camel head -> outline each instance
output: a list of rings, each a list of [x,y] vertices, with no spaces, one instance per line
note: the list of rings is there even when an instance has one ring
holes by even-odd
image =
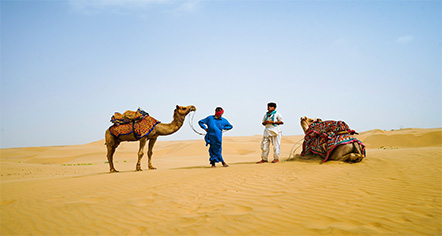
[[[176,109],[175,109],[174,113],[182,117],[185,117],[188,113],[192,111],[196,111],[196,107],[192,105],[188,106],[180,106],[176,105]]]
[[[306,116],[302,117],[300,119],[301,126],[305,134],[310,125],[311,124],[316,121],[322,121],[322,120],[318,118],[316,119],[307,118]]]

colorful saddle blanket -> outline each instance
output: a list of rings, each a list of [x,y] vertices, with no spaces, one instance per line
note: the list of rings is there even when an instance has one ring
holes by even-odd
[[[134,120],[130,123],[122,124],[117,123],[111,126],[109,129],[112,135],[116,136],[114,137],[118,137],[121,135],[127,135],[133,133],[135,138],[138,140],[148,135],[158,123],[161,123],[159,121],[154,118],[150,116],[143,116],[145,117],[140,120]]]
[[[140,120],[147,116],[149,116],[149,114],[143,110],[139,108],[138,107],[137,111],[131,111],[129,110],[123,113],[123,114],[116,112],[115,113],[111,118],[111,122],[115,124],[125,124],[130,123],[134,120]]]
[[[310,124],[310,125],[305,135],[303,145],[303,150],[301,156],[309,154],[316,154],[324,158],[323,162],[327,161],[331,153],[337,146],[350,143],[357,142],[363,147],[362,151],[365,157],[365,146],[362,142],[352,136],[356,133],[354,130],[349,129],[348,125],[343,121],[317,121]]]

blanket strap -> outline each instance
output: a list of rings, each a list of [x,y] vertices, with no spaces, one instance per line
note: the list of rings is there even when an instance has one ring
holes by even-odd
[[[353,130],[349,129],[349,130],[337,132],[336,134],[340,135],[345,134],[351,134],[349,135],[359,134]]]

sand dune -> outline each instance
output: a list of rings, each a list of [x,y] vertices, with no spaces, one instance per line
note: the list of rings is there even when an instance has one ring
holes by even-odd
[[[84,145],[1,149],[1,216],[0,235],[324,235],[442,235],[442,128],[430,129],[405,129],[393,131],[374,130],[361,133],[358,138],[367,145],[367,157],[359,164],[350,164],[331,162],[320,164],[320,158],[298,158],[288,161],[292,148],[303,136],[284,136],[282,142],[282,163],[258,165],[254,163],[260,159],[260,136],[238,137],[224,137],[223,155],[230,168],[209,168],[207,149],[203,140],[157,142],[152,163],[159,170],[147,171],[147,159],[143,159],[142,172],[134,172],[138,143],[122,143],[115,155],[115,167],[122,172],[110,174],[105,155],[104,140]]]

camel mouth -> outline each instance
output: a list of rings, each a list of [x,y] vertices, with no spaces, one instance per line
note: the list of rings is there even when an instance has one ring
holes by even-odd
[[[190,107],[190,111],[196,111],[196,107],[192,106]]]

